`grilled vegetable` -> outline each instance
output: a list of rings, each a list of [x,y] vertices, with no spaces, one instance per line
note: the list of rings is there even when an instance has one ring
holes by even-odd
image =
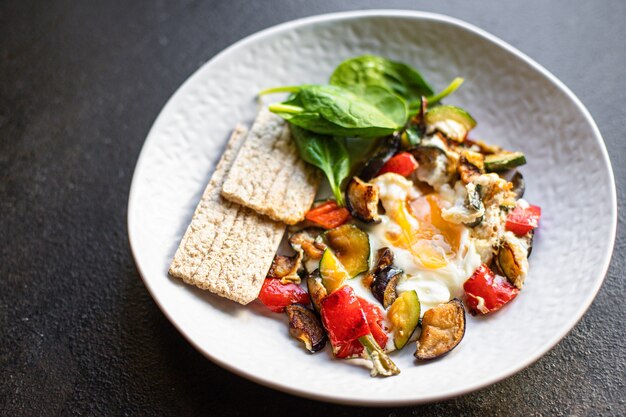
[[[258,297],[261,302],[274,312],[283,312],[287,306],[297,303],[302,304],[309,304],[310,300],[309,295],[298,285],[292,283],[282,284],[279,279],[273,278],[266,278],[263,284]]]
[[[381,221],[378,213],[379,193],[378,187],[372,184],[362,181],[357,177],[353,177],[346,189],[346,205],[352,216],[366,223],[377,223]]]
[[[322,282],[328,293],[331,293],[341,287],[346,280],[352,278],[340,261],[330,249],[326,249],[320,261],[319,271],[322,281]]]
[[[398,174],[404,177],[407,177],[414,172],[418,165],[417,162],[411,153],[407,152],[402,152],[397,154],[387,161],[383,166],[377,175],[382,175],[389,172]]]
[[[347,224],[327,231],[322,236],[325,243],[334,253],[349,275],[350,279],[361,273],[367,271],[369,266],[370,246],[368,234],[352,224]]]
[[[350,214],[348,210],[343,207],[339,207],[337,203],[333,200],[329,200],[311,209],[305,216],[306,219],[326,229],[331,229],[340,226],[349,220]]]
[[[516,199],[519,199],[523,197],[525,190],[525,181],[523,176],[520,171],[515,171],[515,172],[509,181],[514,185],[511,191],[515,194]]]
[[[434,187],[442,185],[448,182],[454,173],[445,150],[438,146],[430,145],[421,145],[411,150],[418,163],[417,174],[418,180],[425,182]]]
[[[457,346],[463,338],[465,330],[465,313],[463,305],[461,301],[455,298],[447,303],[440,304],[426,312],[422,319],[422,331],[419,339],[416,344],[417,348],[415,355],[416,358],[422,360],[428,360],[437,358],[449,352]]]
[[[289,237],[289,242],[294,251],[298,252],[303,252],[304,258],[305,261],[310,259],[317,260],[321,258],[326,247],[324,243],[315,239],[322,233],[322,229],[311,227],[300,230]]]
[[[522,207],[518,205],[508,214],[505,225],[506,230],[510,231],[519,236],[523,236],[532,230],[538,227],[541,214],[541,208],[538,206],[530,205],[527,207]]]
[[[471,182],[472,177],[483,174],[484,172],[484,156],[479,153],[465,150],[461,152],[461,154],[457,170],[463,183],[467,184],[467,183]]]
[[[516,287],[521,289],[528,269],[527,252],[518,239],[507,239],[506,235],[499,248],[496,260],[498,267],[505,277]]]
[[[496,275],[487,265],[482,264],[474,273],[463,285],[466,295],[466,304],[469,310],[473,314],[487,314],[499,310],[505,304],[514,298],[518,294],[519,290],[502,277]]]
[[[303,256],[303,252],[300,252],[295,255],[290,257],[279,255],[275,255],[267,275],[268,278],[279,278],[283,284],[290,282],[298,284],[300,283],[300,279],[298,272],[301,268],[301,264]]]
[[[365,287],[371,287],[376,275],[388,267],[392,265],[394,256],[391,250],[387,247],[382,247],[377,252],[375,265],[372,268],[363,278],[362,282]]]
[[[508,152],[504,151],[499,153],[485,156],[485,159],[484,163],[486,171],[491,172],[503,171],[505,170],[514,168],[525,164],[526,162],[525,155],[520,152]]]
[[[368,181],[375,177],[383,166],[398,150],[400,146],[400,136],[396,135],[392,135],[382,139],[381,143],[373,156],[360,171],[359,176],[363,181]]]
[[[356,296],[353,289],[349,286],[344,286],[322,300],[321,305],[321,312],[322,322],[328,333],[335,356],[342,358],[361,353],[364,349],[367,357],[372,361],[373,367],[371,374],[373,376],[377,375],[390,376],[398,374],[399,370],[390,358],[382,350],[371,329],[372,324],[378,322],[378,317],[371,316],[376,310],[364,307],[363,302],[367,303]],[[366,313],[370,314],[369,320]]]
[[[322,279],[320,275],[319,269],[315,270],[306,277],[307,289],[313,305],[316,311],[320,311],[321,300],[328,295],[328,291],[324,285]]]
[[[481,189],[481,185],[475,185],[472,183],[466,184],[467,196],[466,207],[470,210],[480,214],[480,212],[484,213],[485,209],[480,194]],[[484,218],[484,214],[483,214],[471,223],[466,223],[466,226],[471,227],[475,227],[481,224]]]
[[[403,271],[392,266],[390,266],[376,273],[370,288],[375,298],[382,304],[385,309],[389,308],[396,299],[397,298],[396,287],[400,278],[401,278]]]
[[[425,122],[429,131],[437,130],[441,132],[450,139],[457,142],[463,142],[468,132],[476,126],[476,121],[464,110],[458,107],[449,105],[441,105],[428,110],[425,115]]]
[[[391,327],[394,337],[394,345],[398,350],[403,348],[408,341],[418,324],[420,316],[420,304],[416,290],[410,290],[402,293],[392,304],[387,314],[388,319],[391,323]]]
[[[294,304],[286,307],[286,312],[289,319],[289,329],[290,335],[304,343],[307,350],[312,353],[319,351],[326,345],[327,337],[320,321],[313,311],[300,304]]]

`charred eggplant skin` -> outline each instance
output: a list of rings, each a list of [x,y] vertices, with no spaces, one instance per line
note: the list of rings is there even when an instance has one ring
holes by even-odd
[[[448,353],[456,347],[460,343],[464,336],[466,324],[465,310],[461,300],[455,298],[446,303],[440,304],[426,312],[422,319],[422,332],[419,339],[416,344],[417,348],[415,357],[420,360],[429,360],[438,358]]]
[[[382,167],[391,157],[397,153],[400,148],[401,139],[400,135],[394,135],[383,138],[382,142],[374,155],[361,170],[358,176],[364,181],[368,181],[375,177]]]
[[[515,171],[515,172],[511,178],[510,182],[513,184],[512,192],[515,193],[516,199],[518,199],[523,198],[525,190],[525,181],[523,176],[520,171]]]
[[[396,287],[400,278],[403,273],[401,269],[396,268],[392,266],[386,268],[374,274],[374,279],[370,287],[373,295],[383,306],[386,309],[390,307],[396,299],[397,297]]]
[[[289,319],[289,333],[295,338],[303,342],[306,348],[309,352],[314,353],[324,348],[327,341],[327,335],[320,321],[314,312],[300,304],[294,304],[286,307],[286,313]]]
[[[315,270],[306,277],[307,289],[313,305],[318,312],[320,311],[321,301],[328,293],[326,289],[323,284],[320,274],[319,269]]]
[[[353,177],[346,188],[345,196],[346,198],[346,205],[352,216],[365,223],[380,223],[380,218],[378,212],[379,194],[377,186],[363,181],[357,177]]]

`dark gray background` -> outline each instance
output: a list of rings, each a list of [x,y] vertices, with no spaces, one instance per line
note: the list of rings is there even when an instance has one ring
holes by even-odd
[[[308,401],[261,387],[219,368],[194,350],[178,333],[153,302],[136,271],[127,241],[126,214],[128,192],[135,163],[148,129],[167,99],[191,73],[222,49],[246,35],[287,20],[331,11],[387,7],[436,11],[458,17],[487,30],[528,54],[566,83],[588,107],[604,136],[613,164],[620,202],[625,192],[626,123],[626,3],[622,1],[373,1],[114,1],[17,1],[0,1],[0,353],[0,414],[9,416],[104,415],[360,415],[364,416],[487,415],[626,415],[624,295],[625,250],[624,217],[620,210],[618,236],[611,266],[601,291],[585,317],[558,346],[535,364],[511,378],[476,393],[442,403],[399,409],[361,409]]]

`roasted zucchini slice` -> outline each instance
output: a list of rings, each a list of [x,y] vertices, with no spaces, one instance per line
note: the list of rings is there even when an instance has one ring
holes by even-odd
[[[345,281],[351,278],[350,274],[346,270],[340,261],[330,249],[326,249],[320,261],[319,271],[322,282],[328,293],[331,293],[341,287]]]
[[[299,304],[293,304],[286,307],[286,311],[289,321],[289,329],[290,335],[304,343],[306,348],[309,352],[314,353],[324,348],[327,340],[326,333],[315,313],[304,306]]]
[[[383,306],[386,309],[390,307],[396,299],[397,297],[396,287],[403,273],[401,269],[396,268],[392,266],[390,266],[380,271],[379,271],[374,275],[374,279],[370,287],[373,295]]]
[[[378,213],[379,195],[379,191],[377,186],[363,181],[357,177],[353,177],[346,189],[346,205],[352,216],[366,223],[377,223],[381,221]]]
[[[428,360],[437,358],[449,352],[457,346],[463,338],[465,331],[465,312],[463,304],[460,300],[455,298],[447,303],[443,303],[427,311],[422,318],[422,331],[419,339],[416,344],[417,348],[415,355],[416,358],[422,360]]]
[[[327,231],[322,236],[324,243],[330,248],[348,274],[350,279],[369,269],[370,246],[369,235],[355,225],[351,224],[346,224]]]
[[[521,289],[527,273],[528,267],[528,250],[523,246],[525,242],[516,238],[507,238],[507,234],[505,234],[498,250],[496,259],[499,270],[516,288]],[[532,241],[528,243],[532,244]]]
[[[428,131],[437,130],[441,132],[450,139],[457,142],[463,142],[466,137],[468,132],[476,126],[476,122],[469,113],[459,107],[448,105],[441,105],[429,109],[424,116],[426,125]]]
[[[394,345],[399,350],[405,346],[418,324],[420,316],[420,304],[418,296],[415,290],[406,291],[401,294],[396,299],[390,307],[388,312],[387,317],[391,324],[391,330],[393,331]]]
[[[493,172],[502,171],[514,168],[525,164],[526,162],[525,155],[521,152],[508,152],[504,151],[499,153],[485,156],[484,164],[486,172]]]

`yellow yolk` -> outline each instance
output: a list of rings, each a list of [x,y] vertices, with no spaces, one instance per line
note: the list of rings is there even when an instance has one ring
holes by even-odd
[[[446,222],[441,216],[441,210],[438,204],[436,195],[431,194],[412,201],[409,208],[406,201],[397,201],[395,210],[388,212],[389,217],[400,226],[401,234],[387,231],[386,236],[393,245],[409,250],[425,268],[437,269],[447,265],[449,259],[454,257],[459,248],[462,229],[460,227]]]

